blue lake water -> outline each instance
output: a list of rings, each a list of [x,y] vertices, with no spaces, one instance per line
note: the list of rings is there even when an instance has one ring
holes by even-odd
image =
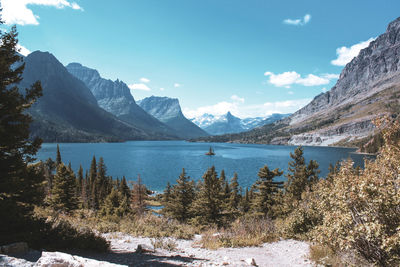
[[[271,169],[277,168],[286,171],[290,160],[290,153],[297,147],[293,146],[259,145],[253,144],[203,143],[193,143],[182,141],[132,141],[123,143],[63,143],[59,144],[63,162],[67,163],[71,162],[73,170],[78,170],[80,163],[85,170],[89,169],[93,154],[96,158],[103,157],[107,168],[107,174],[115,178],[124,176],[129,180],[137,180],[138,173],[149,189],[161,192],[169,181],[173,185],[184,167],[189,176],[196,180],[200,179],[209,166],[214,165],[219,173],[223,168],[229,180],[234,172],[238,172],[239,184],[244,188],[252,185],[257,178],[258,170],[266,164]],[[357,166],[363,166],[364,155],[354,154],[355,149],[347,148],[321,147],[304,147],[304,155],[307,161],[313,159],[319,163],[321,172],[320,176],[325,176],[328,172],[329,164],[351,157]],[[45,160],[50,157],[54,160],[56,156],[56,144],[46,142],[36,156],[40,160]],[[205,155],[211,145],[217,155],[211,157]],[[285,180],[283,176],[277,179]]]

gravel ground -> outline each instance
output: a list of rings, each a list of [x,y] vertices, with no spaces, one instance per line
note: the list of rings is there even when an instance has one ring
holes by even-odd
[[[264,244],[258,247],[228,248],[223,248],[216,250],[209,250],[200,247],[199,242],[202,236],[197,236],[192,240],[163,239],[165,243],[169,240],[176,247],[171,251],[166,249],[158,248],[154,249],[153,246],[155,239],[135,237],[121,233],[109,233],[102,236],[111,243],[111,251],[106,253],[78,253],[71,252],[72,255],[79,255],[80,257],[73,256],[63,253],[42,253],[38,251],[32,251],[23,255],[15,257],[11,257],[4,255],[0,255],[0,266],[9,266],[20,267],[33,266],[37,267],[44,266],[48,267],[59,266],[89,266],[94,267],[106,266],[116,264],[126,266],[240,266],[286,266],[291,267],[302,266],[316,266],[308,259],[309,249],[308,243],[292,240],[282,240],[277,242]],[[56,262],[63,262],[79,260],[78,262],[61,265]]]
[[[209,250],[200,247],[197,242],[201,237],[197,235],[193,241],[171,239],[178,245],[174,251],[170,251],[163,249],[153,249],[152,239],[148,238],[133,237],[122,233],[111,233],[102,235],[110,241],[112,250],[116,254],[110,254],[106,257],[113,262],[133,266],[234,266],[250,266],[252,258],[257,266],[315,266],[308,258],[309,246],[307,243],[293,240],[284,240],[272,243],[266,243],[259,247],[229,248],[223,248],[216,250]],[[144,253],[136,253],[132,254],[137,248],[139,244],[145,249]],[[121,257],[119,261],[115,259]],[[126,261],[121,261],[124,257]]]

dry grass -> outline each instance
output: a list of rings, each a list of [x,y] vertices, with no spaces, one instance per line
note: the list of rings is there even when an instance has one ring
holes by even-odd
[[[267,242],[272,242],[277,240],[274,224],[271,220],[267,219],[253,218],[241,218],[232,223],[230,228],[219,230],[215,229],[210,229],[204,232],[201,242],[202,246],[209,249],[216,249],[222,247],[236,247],[257,246]]]

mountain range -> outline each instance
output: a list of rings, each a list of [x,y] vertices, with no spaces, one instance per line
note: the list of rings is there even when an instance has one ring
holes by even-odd
[[[193,122],[210,134],[215,135],[219,135],[231,133],[238,133],[248,131],[257,127],[277,121],[286,117],[291,114],[273,114],[269,116],[265,117],[261,117],[249,118],[241,119],[231,114],[231,112],[227,112],[226,114],[218,116],[206,113],[198,117],[190,119]]]
[[[180,107],[179,100],[175,98],[161,97],[152,96],[138,101],[139,106],[149,114],[153,116],[168,126],[175,131],[180,138],[187,139],[195,138],[203,136],[206,136],[210,135],[195,124],[186,118],[183,114]]]
[[[317,96],[307,105],[290,116],[280,121],[257,128],[245,133],[227,135],[202,139],[202,141],[284,144],[301,145],[361,145],[369,143],[378,131],[372,122],[377,118],[389,115],[393,118],[397,117],[400,113],[400,17],[389,24],[386,31],[372,42],[344,67],[336,84],[328,91]]]

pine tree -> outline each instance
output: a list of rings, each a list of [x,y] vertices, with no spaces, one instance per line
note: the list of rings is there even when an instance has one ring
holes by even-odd
[[[106,166],[102,157],[101,156],[97,165],[97,171],[95,180],[92,188],[94,200],[93,201],[95,210],[96,209],[98,209],[109,193],[109,188],[111,192],[111,190],[109,186],[109,181],[107,176],[106,175]]]
[[[288,171],[290,172],[286,175],[287,181],[285,185],[285,189],[286,193],[290,200],[288,201],[297,200],[301,200],[301,195],[305,190],[307,186],[307,169],[304,158],[303,153],[303,148],[300,146],[295,149],[294,153],[289,153],[292,160],[289,164]]]
[[[164,190],[162,196],[161,201],[163,206],[162,213],[167,216],[171,216],[171,209],[172,203],[171,205],[172,197],[172,188],[169,182],[167,182],[167,185]]]
[[[276,204],[275,200],[275,196],[283,186],[283,182],[275,182],[274,178],[283,174],[284,173],[277,168],[271,171],[266,164],[264,167],[259,170],[258,177],[259,177],[254,186],[255,196],[253,203],[253,208],[256,212],[256,214],[266,216],[273,218],[275,217],[273,210],[275,204]]]
[[[100,214],[103,216],[108,217],[106,218],[111,219],[114,217],[118,217],[120,218],[129,213],[130,209],[126,198],[120,191],[114,188],[113,187],[109,195],[105,198],[104,202],[101,207]]]
[[[182,172],[177,180],[176,179],[177,184],[172,187],[171,192],[169,199],[167,203],[167,210],[170,216],[182,222],[184,222],[191,217],[190,208],[194,198],[194,185],[190,178],[186,176],[185,169],[182,169]]]
[[[131,191],[128,185],[127,184],[125,176],[124,175],[119,185],[119,189],[120,191],[123,195],[124,196],[128,199],[132,198],[131,197]]]
[[[251,202],[248,187],[246,187],[245,195],[241,198],[240,206],[240,210],[245,214],[246,213],[250,210]]]
[[[233,177],[229,186],[230,188],[229,205],[229,209],[231,212],[232,213],[236,213],[238,210],[238,208],[241,196],[240,197],[239,191],[238,176],[236,172],[235,172]]]
[[[42,199],[41,192],[42,183],[44,179],[43,175],[39,175],[35,174],[35,168],[30,168],[26,165],[34,160],[34,156],[41,145],[41,141],[39,138],[29,139],[29,128],[33,118],[26,112],[42,94],[42,89],[39,81],[35,83],[23,93],[20,93],[17,85],[22,81],[22,74],[25,66],[22,60],[18,53],[17,44],[18,44],[16,27],[13,27],[7,32],[0,31],[0,151],[0,243],[19,241],[17,235],[23,235],[24,231],[28,230],[27,223],[31,218],[34,202],[37,198]]]
[[[76,185],[75,176],[73,172],[67,167],[62,163],[57,166],[57,171],[54,177],[54,181],[50,199],[49,198],[49,203],[52,208],[58,211],[64,211],[68,212],[77,208],[78,200],[76,196]]]
[[[59,146],[57,143],[56,161],[56,166],[57,166],[62,163],[62,160]]]
[[[78,171],[78,173],[76,183],[76,195],[82,199],[84,186],[83,169],[81,164]]]
[[[202,178],[204,180],[199,183],[199,191],[194,202],[193,201],[192,212],[195,214],[194,223],[207,224],[214,224],[221,225],[221,220],[222,204],[220,196],[221,192],[221,184],[217,174],[213,165],[212,167],[208,169]]]
[[[134,213],[140,216],[144,214],[147,210],[147,205],[146,201],[148,198],[148,191],[146,187],[142,182],[140,175],[138,175],[138,177],[137,181],[133,183],[133,186],[131,196],[131,201],[132,209]]]
[[[89,197],[88,196],[89,207],[92,209],[96,209],[96,200],[97,202],[95,183],[97,175],[97,165],[95,156],[93,156],[90,167],[88,180],[87,190]]]

